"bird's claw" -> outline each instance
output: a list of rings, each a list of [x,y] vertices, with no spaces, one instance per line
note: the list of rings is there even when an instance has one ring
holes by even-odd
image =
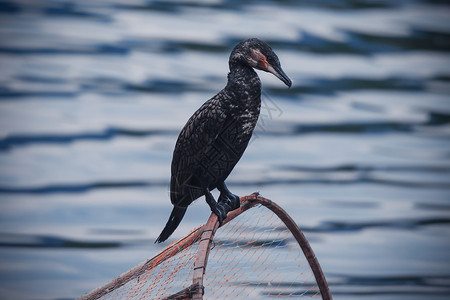
[[[216,206],[212,211],[218,218],[219,224],[219,226],[222,226],[224,218],[225,219],[227,215],[227,211],[225,206],[221,203],[219,201]]]
[[[240,197],[236,195],[232,194],[232,210],[234,210],[240,207]]]
[[[221,193],[218,200],[219,203],[224,203],[224,205],[226,205],[227,210],[228,208],[227,212],[234,210],[240,207],[240,197],[236,195],[231,193],[227,194]]]
[[[217,202],[213,201],[209,201],[208,203],[210,204],[211,210],[218,218],[219,224],[221,226],[223,225],[223,221],[226,219],[228,212],[229,212],[236,209],[240,207],[240,197],[229,192],[229,191],[227,192],[221,192],[221,193]]]

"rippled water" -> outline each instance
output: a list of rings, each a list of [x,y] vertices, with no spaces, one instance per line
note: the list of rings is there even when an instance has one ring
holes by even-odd
[[[448,299],[450,295],[450,25],[450,7],[446,1],[204,1],[31,1],[0,1],[0,294],[2,299],[51,299],[74,298],[94,288],[159,252],[165,246],[153,244],[170,212],[168,189],[171,155],[178,132],[195,109],[226,85],[228,53],[238,41],[251,37],[262,38],[274,48],[294,86],[289,90],[272,75],[260,74],[264,88],[263,106],[257,132],[244,156],[229,178],[229,187],[241,196],[256,191],[282,205],[304,230],[326,274],[335,299]],[[173,238],[180,237],[206,220],[210,212],[202,199],[192,206]]]

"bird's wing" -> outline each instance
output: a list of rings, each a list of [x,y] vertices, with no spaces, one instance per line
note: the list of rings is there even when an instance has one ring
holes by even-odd
[[[180,205],[184,202],[179,199],[176,195],[184,194],[182,185],[186,183],[193,175],[198,167],[199,161],[203,160],[207,150],[214,142],[221,131],[223,130],[227,116],[225,112],[221,107],[220,98],[216,96],[205,102],[190,118],[182,130],[178,138],[174,151],[171,170],[172,174],[171,181],[171,193],[172,203]]]

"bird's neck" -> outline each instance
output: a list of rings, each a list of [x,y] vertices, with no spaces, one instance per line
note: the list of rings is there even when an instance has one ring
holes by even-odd
[[[232,92],[237,96],[236,99],[240,99],[245,100],[245,98],[250,98],[260,100],[261,90],[261,83],[259,78],[256,72],[250,67],[246,65],[240,64],[230,64],[230,71],[228,75],[228,82],[225,90]]]

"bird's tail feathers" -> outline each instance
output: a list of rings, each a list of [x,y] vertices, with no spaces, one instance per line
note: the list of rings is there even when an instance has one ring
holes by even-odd
[[[178,226],[183,218],[185,213],[187,209],[187,207],[183,207],[175,206],[174,207],[168,220],[163,230],[155,242],[155,243],[159,243],[163,242],[169,238],[171,234],[175,231]]]

